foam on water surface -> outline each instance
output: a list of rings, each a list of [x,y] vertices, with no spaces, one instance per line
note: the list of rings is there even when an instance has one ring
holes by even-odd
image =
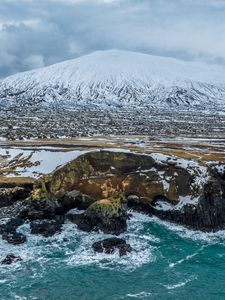
[[[46,238],[39,235],[31,235],[29,224],[21,225],[18,231],[27,234],[27,243],[17,246],[11,245],[0,239],[0,246],[1,260],[8,254],[20,255],[23,261],[8,266],[0,265],[0,290],[8,295],[10,290],[12,299],[21,299],[15,297],[16,295],[25,299],[35,299],[37,295],[36,285],[42,286],[42,299],[55,299],[47,296],[49,288],[54,295],[58,295],[58,299],[63,299],[63,295],[68,298],[69,294],[62,293],[61,281],[78,296],[85,295],[84,299],[90,299],[87,295],[94,295],[92,299],[107,299],[107,295],[115,295],[108,299],[157,299],[162,295],[168,295],[167,300],[179,291],[183,293],[203,280],[204,273],[208,274],[205,267],[211,264],[217,264],[224,261],[225,237],[225,230],[217,233],[205,233],[192,231],[182,227],[150,217],[146,215],[131,211],[132,216],[128,223],[128,231],[120,236],[132,246],[133,250],[128,256],[120,257],[118,251],[110,255],[102,253],[94,253],[91,245],[95,242],[111,236],[99,232],[87,233],[78,230],[76,226],[68,221],[63,226],[62,231],[52,237]],[[117,287],[111,291],[109,286],[110,282]],[[90,286],[88,282],[98,286],[97,290]],[[103,281],[106,287],[98,285]],[[201,261],[202,271],[198,270]],[[48,287],[45,292],[43,284]],[[73,209],[74,214],[79,212]]]

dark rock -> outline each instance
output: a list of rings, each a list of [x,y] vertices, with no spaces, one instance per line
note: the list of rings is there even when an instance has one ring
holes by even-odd
[[[26,218],[30,220],[45,219],[50,219],[54,218],[55,214],[56,214],[55,209],[56,204],[52,201],[43,200],[39,201],[31,201],[31,204],[28,210]]]
[[[15,256],[11,254],[9,255],[7,255],[1,262],[1,264],[9,265],[13,263],[15,263],[23,260],[22,259],[22,258],[18,256]]]
[[[61,221],[51,220],[35,220],[37,221],[33,221],[30,223],[31,233],[34,234],[40,234],[44,236],[44,237],[48,237],[53,236],[56,232],[60,231],[62,227],[62,223]]]
[[[128,244],[127,244],[125,240],[113,237],[114,238],[109,238],[101,241],[95,242],[92,246],[92,247],[95,252],[101,253],[105,252],[104,253],[110,254],[114,253],[117,248],[119,251],[120,256],[122,256],[126,255],[132,251],[132,247]]]
[[[0,207],[8,206],[12,205],[15,201],[18,201],[24,199],[28,197],[30,193],[30,190],[28,190],[22,187],[16,187],[12,188],[4,188],[0,189]]]
[[[28,197],[31,191],[22,187],[15,187],[13,188],[1,188],[0,191],[0,207],[8,206],[12,205],[15,201],[18,201],[24,199]]]
[[[157,216],[162,219],[174,222],[188,227],[195,230],[210,231],[214,231],[219,230],[225,228],[225,181],[219,173],[215,170],[211,170],[211,176],[209,181],[204,185],[203,190],[196,204],[186,204],[181,208],[177,210],[175,205],[174,209],[164,210],[156,209],[153,207],[149,207],[148,210],[153,214]]]
[[[49,197],[51,198],[41,199],[34,199],[30,201],[31,205],[27,214],[27,218],[30,220],[43,219],[54,219],[55,215],[63,215],[73,208],[84,209],[85,209],[91,204],[96,201],[94,199],[75,190],[74,191],[68,192],[61,198]],[[38,193],[39,187],[36,191],[36,198]],[[44,197],[42,191],[41,193],[42,197]]]
[[[80,230],[87,231],[87,232],[94,231],[103,231],[104,233],[108,233],[118,235],[123,232],[127,230],[127,216],[126,205],[119,199],[104,199],[94,202],[83,214],[75,214],[77,215],[71,214],[67,215],[68,219],[76,224]]]
[[[25,242],[26,242],[26,236],[21,233],[13,232],[4,232],[2,235],[2,239],[7,241],[8,243],[16,245],[21,244]]]
[[[61,212],[61,214],[65,213],[74,208],[83,209],[87,209],[90,205],[96,201],[95,199],[90,197],[87,195],[83,194],[76,190],[72,190],[74,191],[66,192],[65,195],[63,197],[57,200],[58,207],[56,208],[56,212],[60,214]]]
[[[0,220],[8,218],[10,219],[15,218],[26,219],[29,211],[32,210],[32,205],[30,201],[31,200],[26,199],[26,200],[14,202],[11,206],[3,207],[0,208]]]
[[[0,227],[0,234],[2,234],[6,232],[15,232],[18,227],[23,224],[23,220],[21,218],[17,217],[9,219],[5,219],[1,220]]]

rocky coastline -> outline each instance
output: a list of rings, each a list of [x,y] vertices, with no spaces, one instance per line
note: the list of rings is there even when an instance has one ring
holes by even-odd
[[[225,174],[222,166],[208,166],[161,155],[152,155],[136,154],[129,152],[117,152],[104,150],[85,153],[67,164],[58,168],[50,174],[44,175],[32,182],[8,183],[0,184],[0,232],[2,239],[12,244],[17,245],[26,242],[27,237],[17,231],[18,227],[24,223],[29,223],[31,234],[40,234],[45,237],[53,236],[56,232],[60,232],[64,222],[73,222],[79,230],[88,232],[99,231],[115,236],[102,241],[96,241],[93,245],[93,250],[97,252],[114,253],[117,249],[122,257],[132,251],[131,246],[117,236],[127,230],[127,220],[132,217],[132,210],[140,211],[151,216],[156,216],[161,219],[185,226],[190,229],[210,232],[225,229]],[[7,264],[21,260],[10,255],[3,263]],[[79,213],[70,212],[75,208],[82,211]]]

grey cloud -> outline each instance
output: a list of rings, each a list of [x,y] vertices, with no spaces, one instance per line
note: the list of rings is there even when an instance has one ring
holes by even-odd
[[[225,63],[225,41],[224,37],[225,27],[225,1],[221,0],[99,0],[19,0],[0,0],[0,77],[42,66],[79,56],[96,50],[116,48],[176,57],[188,60],[201,60],[216,63]]]

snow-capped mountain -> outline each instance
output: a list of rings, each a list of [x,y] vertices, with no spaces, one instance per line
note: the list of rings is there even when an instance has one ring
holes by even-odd
[[[105,51],[100,51],[74,59],[43,68],[17,74],[6,78],[0,81],[0,106],[8,108],[17,107],[34,108],[50,106],[51,107],[76,107],[80,105],[94,105],[103,107],[107,106],[114,107],[155,107],[159,108],[163,107],[168,108],[175,107],[179,109],[190,107],[191,108],[197,107],[203,109],[211,107],[220,109],[225,106],[225,71],[222,67],[192,62],[186,62],[171,58],[156,56],[134,52],[115,50],[109,50]]]

